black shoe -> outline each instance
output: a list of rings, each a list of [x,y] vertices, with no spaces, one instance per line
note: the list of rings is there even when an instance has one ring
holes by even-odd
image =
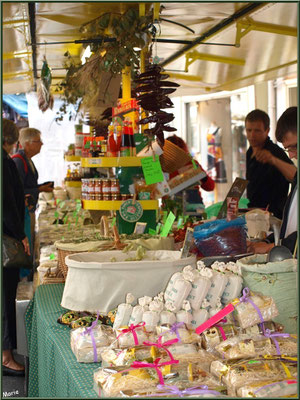
[[[17,370],[7,367],[3,365],[2,366],[2,372],[3,376],[21,376],[19,377],[25,376],[25,370]]]

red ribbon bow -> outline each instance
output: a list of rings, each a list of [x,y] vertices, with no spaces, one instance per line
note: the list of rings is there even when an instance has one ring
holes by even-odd
[[[117,340],[123,334],[130,332],[133,334],[134,342],[136,346],[139,344],[139,343],[135,329],[140,328],[145,326],[145,322],[140,322],[140,323],[136,325],[132,324],[127,328],[122,329],[121,333],[117,336]]]

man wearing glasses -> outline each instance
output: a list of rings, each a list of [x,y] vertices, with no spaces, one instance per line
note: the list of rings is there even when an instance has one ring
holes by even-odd
[[[293,169],[281,160],[275,160],[275,162],[285,176],[292,177],[292,188],[285,205],[280,233],[281,244],[289,248],[293,254],[296,250],[297,244],[298,203],[297,184],[297,169],[295,168],[296,172],[293,173]],[[282,114],[277,123],[275,134],[277,141],[281,143],[291,159],[297,159],[297,107],[290,107]],[[263,254],[269,252],[274,246],[274,239],[273,235],[270,235],[265,242],[254,242],[250,244],[249,250],[254,252]]]
[[[284,206],[287,199],[289,188],[289,183],[293,180],[296,170],[296,168],[283,149],[276,144],[272,142],[268,135],[270,130],[270,120],[268,115],[262,110],[257,109],[252,111],[246,116],[245,123],[246,133],[250,146],[247,152],[246,169],[246,177],[249,182],[247,189],[247,196],[249,200],[248,208],[266,208],[273,213],[275,217],[282,219]]]
[[[15,154],[12,157],[16,165],[20,176],[23,183],[25,195],[29,195],[32,200],[31,209],[29,213],[30,214],[31,232],[31,241],[32,255],[34,251],[35,225],[35,211],[40,191],[41,192],[53,192],[53,183],[49,182],[48,183],[38,184],[38,173],[31,158],[39,153],[43,144],[40,131],[34,128],[24,128],[20,130],[19,137],[19,142],[21,149]]]

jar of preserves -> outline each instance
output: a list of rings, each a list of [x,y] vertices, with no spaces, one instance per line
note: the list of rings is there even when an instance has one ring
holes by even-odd
[[[86,193],[87,192],[86,179],[81,179],[81,189],[82,195]]]
[[[95,192],[96,196],[98,194],[102,194],[102,180],[98,178],[96,179],[95,180]]]
[[[96,195],[93,193],[91,193],[90,196],[90,200],[95,200],[96,199]]]
[[[121,200],[124,201],[128,199],[129,197],[128,196],[130,195],[126,194],[121,194]]]
[[[120,200],[120,194],[115,194],[115,193],[111,195],[111,200]]]
[[[93,194],[95,194],[95,179],[89,179],[88,186],[88,191],[90,195]]]
[[[99,194],[98,192],[96,195],[95,193],[95,200],[100,201],[103,199],[102,193]]]
[[[102,191],[103,195],[107,195],[109,194],[110,196],[111,192],[111,183],[110,179],[103,179],[102,182]]]
[[[118,194],[119,196],[120,192],[120,188],[119,179],[111,179],[111,193],[114,194]]]
[[[103,200],[106,201],[110,201],[111,199],[111,194],[103,194]]]

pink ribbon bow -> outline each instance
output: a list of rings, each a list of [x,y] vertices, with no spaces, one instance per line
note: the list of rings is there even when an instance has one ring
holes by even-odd
[[[133,335],[135,345],[137,346],[139,343],[136,332],[134,331],[138,328],[144,327],[145,326],[145,322],[140,322],[140,323],[136,325],[132,324],[127,328],[122,329],[120,334],[117,337],[118,340],[120,336],[126,333],[131,332]]]
[[[148,363],[144,362],[134,361],[132,365],[131,364],[131,368],[137,368],[135,369],[142,368],[154,368],[156,371],[159,378],[159,381],[161,385],[164,385],[164,381],[162,372],[161,372],[160,368],[167,365],[171,365],[175,363],[178,363],[178,360],[174,360],[174,361],[171,360],[166,362],[160,363],[159,364],[160,358],[156,358],[153,363]]]
[[[170,360],[174,362],[174,363],[178,363],[179,361],[174,359],[173,355],[172,354],[167,348],[167,346],[173,345],[179,341],[177,338],[175,339],[170,340],[163,343],[162,342],[162,336],[161,334],[158,338],[158,341],[155,343],[147,342],[143,342],[144,345],[149,346],[155,346],[159,348],[164,349],[168,354],[170,358]]]
[[[227,323],[227,319],[225,318],[224,318],[218,322],[218,323],[214,325],[215,327],[219,328],[219,330],[221,334],[223,341],[227,340],[227,336],[226,338],[225,332],[222,326],[223,324]]]

